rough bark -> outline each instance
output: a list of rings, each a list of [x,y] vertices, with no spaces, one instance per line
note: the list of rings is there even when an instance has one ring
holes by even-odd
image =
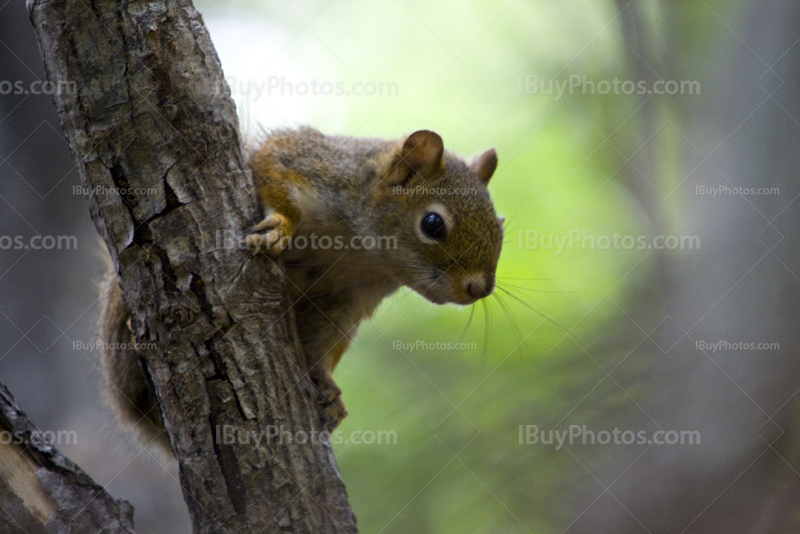
[[[321,431],[314,395],[300,365],[301,356],[279,269],[267,259],[238,246],[245,231],[257,221],[261,213],[242,149],[235,109],[216,54],[200,16],[189,1],[161,2],[29,0],[28,6],[51,82],[75,82],[76,91],[62,91],[54,97],[63,128],[78,165],[84,185],[91,191],[91,215],[110,252],[132,317],[131,326],[146,358],[147,369],[160,400],[162,413],[180,469],[181,481],[196,533],[284,532],[356,532],[355,522],[330,445],[316,438],[300,445],[287,437],[226,443],[218,437],[260,434],[266,425],[313,437]]]
[[[41,534],[55,532],[76,532],[133,533],[133,509],[127,501],[114,499],[81,470],[47,443],[35,426],[20,409],[4,385],[0,385],[0,475],[0,532],[11,534]]]

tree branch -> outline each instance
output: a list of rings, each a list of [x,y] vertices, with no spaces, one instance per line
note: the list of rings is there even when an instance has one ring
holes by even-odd
[[[261,214],[242,150],[235,109],[216,54],[200,16],[189,1],[163,2],[29,0],[28,7],[35,27],[49,80],[77,91],[61,91],[54,97],[65,135],[72,148],[84,185],[91,190],[91,216],[108,246],[130,311],[132,329],[145,357],[180,470],[181,482],[196,532],[357,532],[330,444],[316,440],[303,444],[271,440],[226,443],[216,438],[224,434],[241,437],[273,425],[315,436],[322,430],[310,384],[298,362],[303,361],[278,267],[236,245]]]
[[[0,531],[9,534],[38,534],[48,532],[101,532],[112,534],[133,534],[133,508],[126,501],[114,499],[79,468],[42,439],[41,433],[22,411],[4,385],[0,384],[0,430],[3,434],[0,444],[0,508],[4,513],[0,515]]]

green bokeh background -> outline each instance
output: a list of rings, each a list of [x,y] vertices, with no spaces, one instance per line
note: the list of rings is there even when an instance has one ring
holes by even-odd
[[[615,361],[597,361],[591,353],[598,340],[612,338],[628,297],[654,268],[650,249],[623,250],[576,244],[561,251],[549,244],[550,235],[563,239],[571,235],[652,237],[656,230],[644,219],[617,172],[643,147],[638,113],[643,99],[634,95],[524,94],[525,75],[564,82],[573,74],[595,81],[636,80],[626,62],[617,7],[606,0],[520,2],[213,2],[202,8],[228,77],[243,82],[268,83],[267,76],[284,76],[289,82],[396,82],[397,95],[351,96],[276,95],[259,97],[234,90],[244,126],[254,138],[260,128],[307,123],[329,134],[393,138],[425,127],[441,134],[448,149],[469,156],[494,145],[501,163],[489,187],[499,213],[508,219],[496,294],[473,308],[436,307],[406,289],[384,302],[372,322],[367,322],[335,373],[351,415],[340,428],[345,442],[354,431],[392,431],[396,444],[337,443],[334,448],[362,532],[510,533],[544,531],[558,511],[557,496],[581,469],[577,456],[519,443],[519,425],[553,425],[571,416],[593,388],[625,355],[617,355]],[[687,58],[681,78],[689,79],[704,66],[687,51],[707,28],[714,9],[734,11],[736,3],[676,3],[669,20],[654,1],[645,12],[657,45]],[[661,127],[645,145],[655,158],[656,175],[643,176],[667,205],[674,202],[673,219],[679,221],[679,194],[672,194],[685,178],[674,164],[681,115],[690,96],[657,96],[654,105]],[[441,350],[436,343],[469,343],[467,350]],[[675,23],[682,29],[668,42],[659,34]],[[414,350],[396,348],[395,342],[415,345]]]

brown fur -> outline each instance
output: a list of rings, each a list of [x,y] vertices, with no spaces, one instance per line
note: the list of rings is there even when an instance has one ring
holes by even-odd
[[[359,322],[370,316],[383,299],[405,284],[435,303],[453,302],[467,305],[478,299],[467,290],[470,281],[478,284],[481,297],[491,293],[502,242],[502,228],[485,187],[498,163],[493,148],[478,157],[470,168],[460,157],[444,150],[440,136],[424,130],[398,141],[326,136],[310,128],[273,132],[254,156],[251,166],[271,224],[260,225],[248,241],[255,249],[282,258],[290,282],[289,291],[298,319],[298,326],[311,377],[321,391],[325,418],[334,427],[347,414],[331,374],[355,335]],[[303,238],[314,236],[340,237],[346,245],[355,235],[396,238],[397,248],[382,250],[287,248],[280,240]],[[438,206],[447,213],[452,225],[445,240],[433,243],[422,240],[417,231],[423,214]],[[287,224],[276,223],[275,213],[286,218]]]
[[[460,157],[444,149],[440,136],[424,129],[398,141],[326,136],[311,128],[274,131],[251,157],[250,164],[265,210],[265,218],[247,239],[254,251],[282,258],[309,375],[320,392],[321,415],[329,428],[335,428],[347,413],[331,374],[356,334],[359,323],[370,316],[384,298],[405,284],[436,304],[451,302],[466,305],[491,293],[502,242],[502,222],[496,215],[486,187],[498,163],[493,148],[475,158],[471,167]],[[154,398],[135,352],[103,353],[104,366],[112,382],[124,387],[109,390],[125,422],[143,424],[145,438],[164,430],[153,406]],[[133,338],[127,325],[127,308],[115,283],[101,319],[101,339]],[[419,229],[423,216],[432,211],[442,214],[448,226],[445,239],[432,239]],[[377,248],[320,247],[322,235],[348,246],[358,236],[390,239]],[[317,247],[299,247],[298,238],[317,241]]]
[[[132,429],[135,435],[143,446],[155,441],[168,450],[169,444],[160,416],[157,399],[144,370],[144,363],[135,349],[135,340],[130,328],[128,308],[123,298],[115,273],[108,277],[104,285],[99,335],[102,370],[106,380],[105,384],[106,394],[123,425]]]

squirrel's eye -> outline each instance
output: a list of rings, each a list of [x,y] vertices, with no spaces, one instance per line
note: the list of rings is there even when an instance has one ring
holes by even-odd
[[[423,216],[421,223],[421,229],[424,234],[432,238],[439,240],[443,240],[446,236],[446,225],[444,220],[440,214],[433,212],[429,212]]]

